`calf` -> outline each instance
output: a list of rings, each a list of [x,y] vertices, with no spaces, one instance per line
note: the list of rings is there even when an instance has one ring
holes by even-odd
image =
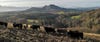
[[[0,22],[0,25],[7,27],[7,23],[5,22]]]
[[[72,38],[77,39],[81,39],[79,38],[83,39],[83,33],[76,31],[70,31],[68,32],[68,36],[70,36]]]
[[[21,28],[21,30],[23,26],[20,22],[19,24],[15,23],[14,22],[13,27]]]
[[[55,33],[56,32],[54,28],[50,27],[44,27],[45,31],[48,33]]]

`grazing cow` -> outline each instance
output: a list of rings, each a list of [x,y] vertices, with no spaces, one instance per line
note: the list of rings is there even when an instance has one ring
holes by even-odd
[[[15,23],[12,25],[17,28],[21,28],[21,30],[23,26],[20,22],[19,24]]]
[[[30,27],[34,30],[37,30],[41,27],[38,25],[33,25]]]
[[[68,37],[69,35],[70,37],[76,39],[74,38],[79,39],[81,39],[79,38],[83,39],[83,33],[82,32],[74,31],[69,31],[68,33]]]
[[[48,33],[55,33],[56,32],[54,28],[50,27],[44,27],[45,31]]]
[[[0,25],[7,27],[7,23],[5,22],[0,22]]]

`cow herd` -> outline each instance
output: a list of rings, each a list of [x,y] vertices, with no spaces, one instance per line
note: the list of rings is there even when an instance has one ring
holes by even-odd
[[[65,29],[60,28],[56,28],[45,26],[36,25],[32,24],[34,25],[27,24],[15,23],[9,23],[11,22],[8,23],[4,22],[0,22],[0,26],[2,26],[8,28],[13,28],[26,29],[30,29],[38,31],[45,32],[51,34],[63,35],[67,35],[72,38],[83,39],[83,33],[82,32],[74,31],[69,31],[68,29],[68,31]]]

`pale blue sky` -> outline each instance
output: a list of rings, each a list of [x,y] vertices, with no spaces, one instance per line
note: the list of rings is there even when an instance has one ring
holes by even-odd
[[[28,7],[33,6],[34,7],[38,7],[46,5],[53,4],[63,7],[100,7],[100,0],[0,0],[0,5],[7,6],[12,6],[25,7],[23,6],[27,7],[28,5]]]

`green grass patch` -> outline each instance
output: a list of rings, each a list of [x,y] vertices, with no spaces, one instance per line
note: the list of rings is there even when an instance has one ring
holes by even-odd
[[[71,19],[80,19],[81,16],[79,15],[77,16],[72,16]]]

